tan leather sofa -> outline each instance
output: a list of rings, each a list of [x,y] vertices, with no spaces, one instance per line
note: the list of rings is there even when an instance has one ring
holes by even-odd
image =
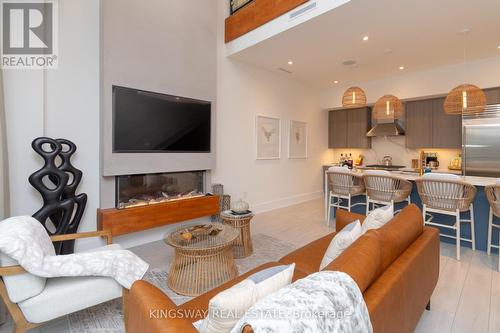
[[[423,226],[421,211],[414,205],[410,205],[388,223],[379,229],[369,231],[362,236],[329,265],[324,270],[344,271],[353,278],[362,292],[368,308],[374,332],[398,333],[413,332],[426,306],[430,305],[430,298],[438,280],[439,268],[439,233],[436,229]],[[335,233],[331,233],[289,254],[276,262],[271,262],[260,266],[233,280],[178,307],[161,291],[145,281],[136,282],[126,297],[126,307],[128,315],[127,332],[136,333],[154,332],[177,333],[197,332],[190,323],[203,318],[210,299],[219,292],[237,283],[252,274],[265,268],[283,264],[296,263],[294,281],[318,271],[323,255]],[[337,231],[356,219],[362,221],[366,217],[340,210],[337,213],[336,227]],[[251,328],[247,327],[245,332],[251,332]]]

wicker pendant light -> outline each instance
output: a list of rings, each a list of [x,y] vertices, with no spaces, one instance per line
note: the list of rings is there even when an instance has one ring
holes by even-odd
[[[364,91],[361,88],[354,86],[349,88],[345,91],[342,99],[342,103],[343,107],[362,107],[366,105],[366,96]]]
[[[444,103],[444,109],[447,114],[454,115],[458,115],[466,113],[479,113],[484,111],[486,104],[486,96],[484,92],[478,87],[474,85],[470,84],[463,84],[454,88],[447,96]]]
[[[445,99],[444,106],[445,113],[452,115],[459,115],[469,113],[480,113],[484,111],[487,103],[485,93],[478,87],[474,85],[466,83],[458,86],[451,90]],[[471,31],[469,28],[465,28],[459,32],[463,37],[463,51],[464,73],[464,78],[467,78],[467,37]]]
[[[402,118],[404,112],[403,105],[400,99],[395,96],[391,95],[385,95],[378,99],[374,106],[372,111],[372,115],[373,119],[378,120],[392,120]]]

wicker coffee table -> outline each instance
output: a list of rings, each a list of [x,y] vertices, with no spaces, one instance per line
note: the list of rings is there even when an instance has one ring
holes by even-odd
[[[239,234],[237,230],[231,226],[218,223],[210,223],[213,229],[221,230],[218,234],[210,236],[208,232],[200,234],[194,233],[194,237],[190,240],[184,240],[181,236],[181,232],[187,228],[184,228],[174,231],[165,238],[165,242],[174,248],[175,252],[174,262],[171,265],[168,280],[168,287],[180,295],[197,296],[218,286],[223,283],[236,277],[238,272],[233,259],[233,254],[232,247]]]
[[[245,258],[253,253],[253,247],[251,238],[250,227],[250,223],[255,214],[251,213],[240,215],[235,214],[230,211],[221,212],[221,216],[223,223],[230,225],[237,229],[239,231],[239,235],[237,239],[234,244],[233,251],[235,258]]]

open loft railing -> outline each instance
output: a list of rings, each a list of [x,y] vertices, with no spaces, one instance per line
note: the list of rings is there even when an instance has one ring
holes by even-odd
[[[230,14],[232,15],[242,8],[255,0],[230,0]]]
[[[230,11],[231,15],[226,18],[225,23],[225,42],[227,43],[255,29],[280,16],[309,1],[310,0],[230,0]]]

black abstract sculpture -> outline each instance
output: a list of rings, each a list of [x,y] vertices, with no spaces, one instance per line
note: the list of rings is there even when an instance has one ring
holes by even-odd
[[[45,137],[35,139],[32,143],[32,147],[44,160],[44,166],[29,177],[29,182],[41,195],[43,199],[43,207],[32,216],[39,221],[40,221],[50,235],[76,233],[85,209],[87,200],[87,195],[83,193],[76,196],[76,191],[82,179],[82,172],[71,164],[70,160],[77,148],[73,142],[65,139],[53,139]],[[74,252],[74,240],[69,241],[59,242],[54,243],[55,250],[57,254],[69,254]]]

